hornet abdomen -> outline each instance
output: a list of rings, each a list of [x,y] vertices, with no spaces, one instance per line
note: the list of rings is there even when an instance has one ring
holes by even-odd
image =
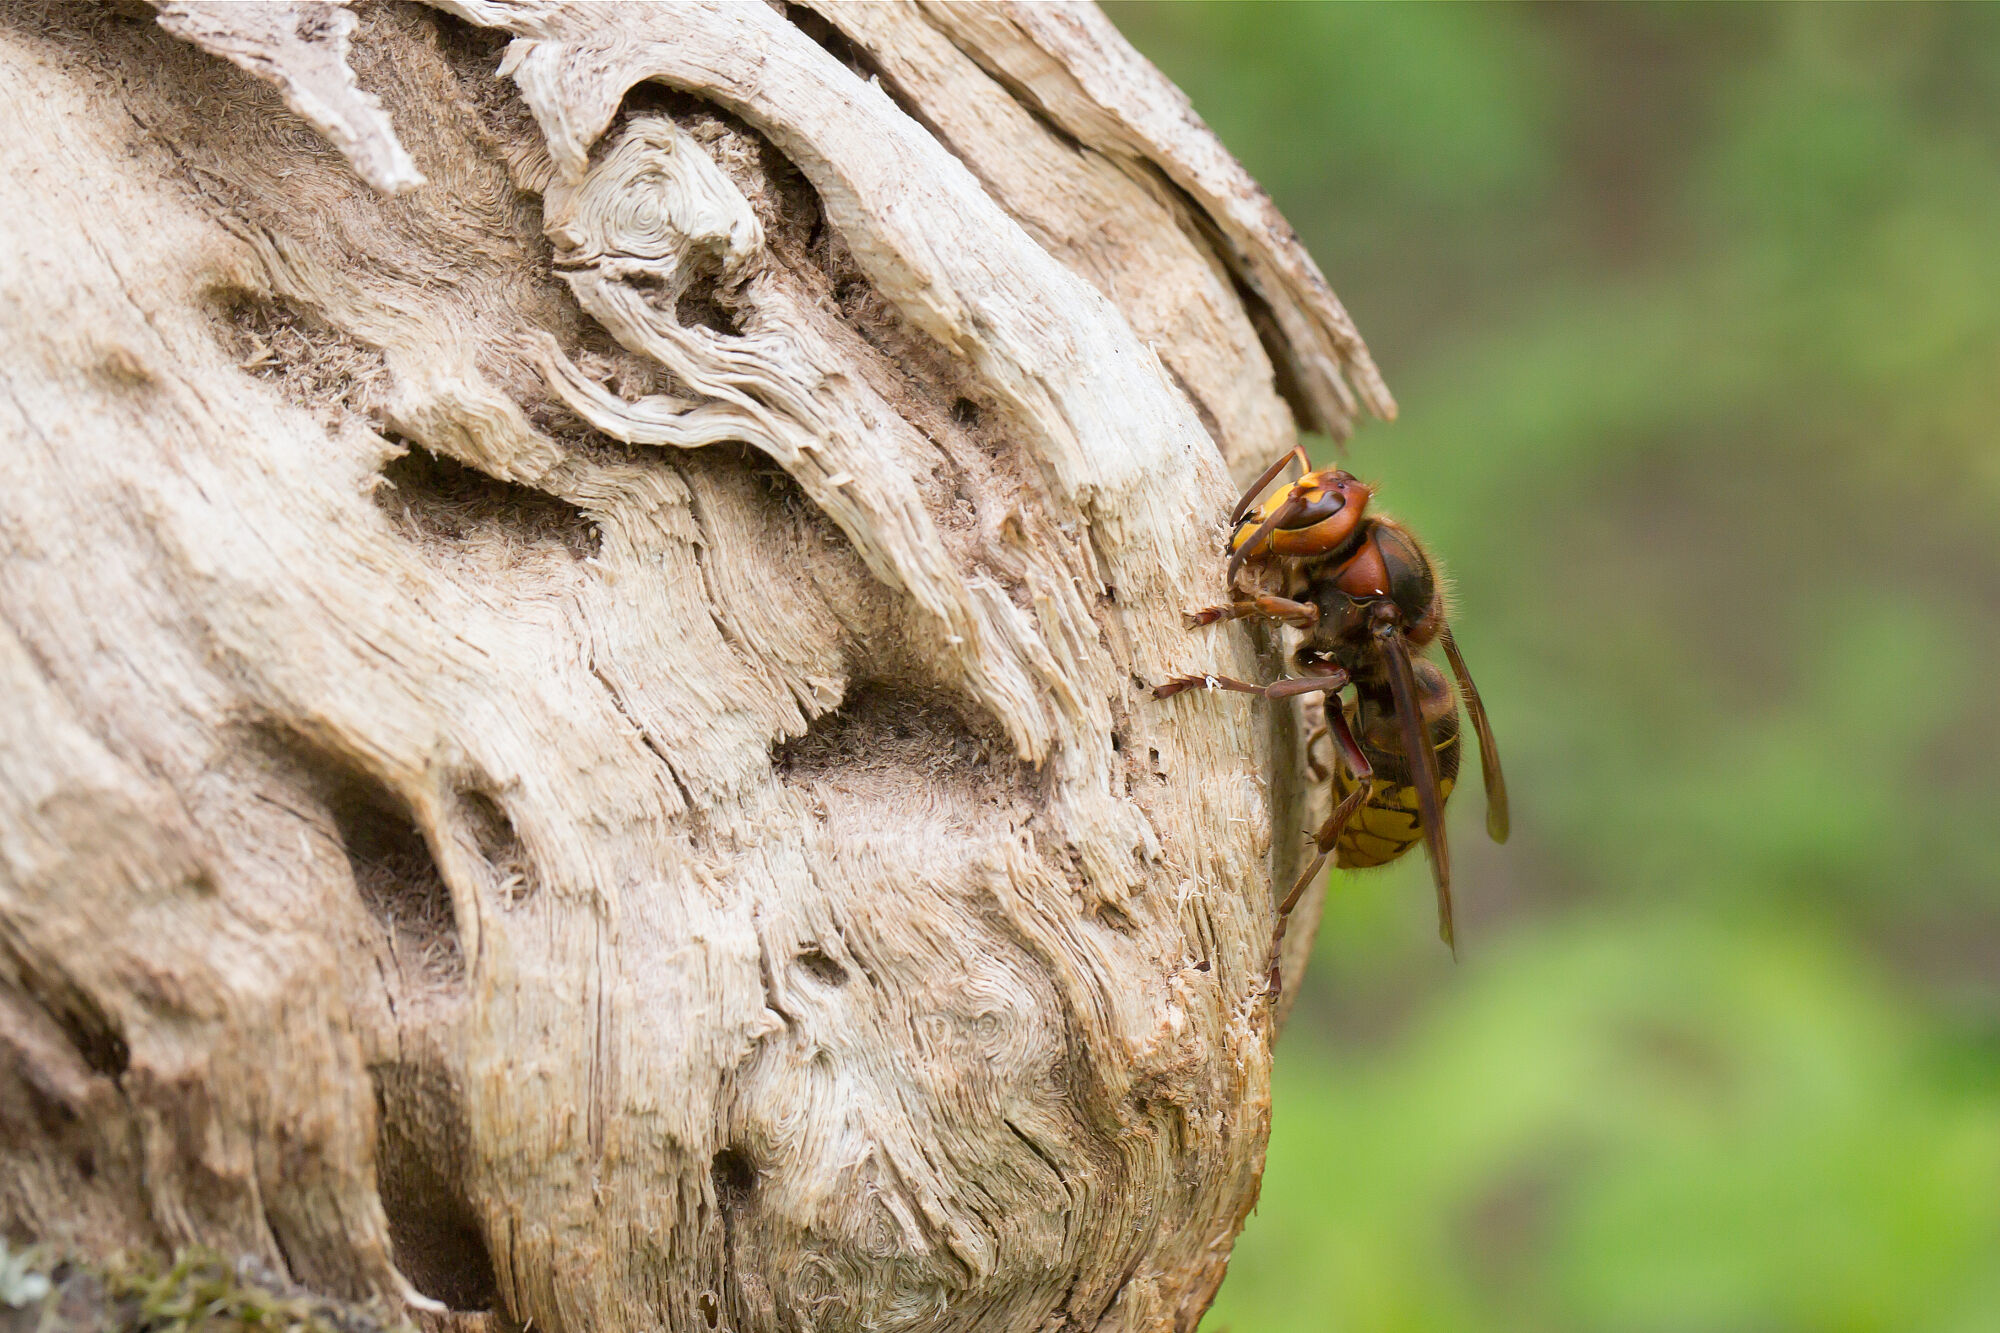
[[[1342,829],[1335,846],[1335,865],[1354,870],[1383,865],[1399,858],[1424,839],[1419,799],[1409,764],[1396,739],[1395,719],[1363,704],[1350,706],[1350,722],[1373,771],[1361,804]],[[1420,685],[1425,691],[1424,710],[1436,760],[1439,808],[1444,807],[1455,785],[1461,752],[1459,714],[1446,686],[1433,669],[1419,672]],[[1333,781],[1335,802],[1346,798],[1358,783],[1342,766],[1336,764]]]

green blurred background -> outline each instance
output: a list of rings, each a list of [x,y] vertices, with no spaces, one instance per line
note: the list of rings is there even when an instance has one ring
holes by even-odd
[[[1463,961],[1437,944],[1422,858],[1384,873],[1336,876],[1310,980],[1280,1049],[1268,1175],[1207,1330],[1475,1331],[2000,1330],[2000,622],[2000,7],[1395,7],[1183,4],[1106,6],[1278,200],[1358,320],[1404,409],[1400,422],[1362,429],[1346,457],[1448,562],[1459,592],[1458,632],[1494,716],[1514,795],[1514,841],[1487,844],[1472,782],[1453,807]]]

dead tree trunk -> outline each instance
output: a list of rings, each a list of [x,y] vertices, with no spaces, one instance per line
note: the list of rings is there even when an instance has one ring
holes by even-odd
[[[1266,1133],[1272,880],[1288,881],[1305,821],[1292,719],[1229,697],[1148,704],[1144,687],[1176,672],[1271,670],[1272,642],[1182,632],[1179,610],[1215,598],[1229,478],[1289,448],[1297,421],[1331,430],[1392,407],[1349,324],[1289,230],[1172,89],[1091,10],[1035,5],[570,5],[554,2],[10,5],[0,24],[6,250],[0,275],[0,1225],[87,1251],[204,1242],[263,1259],[315,1288],[563,1330],[1191,1328],[1257,1188]]]

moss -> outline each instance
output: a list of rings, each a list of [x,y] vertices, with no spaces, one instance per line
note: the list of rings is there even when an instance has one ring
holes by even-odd
[[[234,1261],[208,1248],[180,1250],[169,1265],[155,1256],[124,1256],[108,1261],[51,1262],[32,1250],[10,1257],[27,1275],[45,1271],[48,1286],[34,1299],[0,1307],[0,1333],[258,1333],[414,1333],[414,1326],[400,1313],[378,1304],[351,1305],[308,1293],[251,1260]]]

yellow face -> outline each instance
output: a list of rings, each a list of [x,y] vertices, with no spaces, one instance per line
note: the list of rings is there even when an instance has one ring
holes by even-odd
[[[1273,492],[1257,509],[1244,516],[1231,535],[1229,552],[1237,553],[1272,516],[1280,515],[1280,523],[1260,549],[1287,555],[1308,555],[1331,549],[1347,539],[1359,525],[1373,489],[1339,468],[1309,473]]]
[[[1238,550],[1267,518],[1289,499],[1304,479],[1290,483],[1275,491],[1257,508],[1248,513],[1237,525],[1232,534],[1229,548],[1231,552]]]

